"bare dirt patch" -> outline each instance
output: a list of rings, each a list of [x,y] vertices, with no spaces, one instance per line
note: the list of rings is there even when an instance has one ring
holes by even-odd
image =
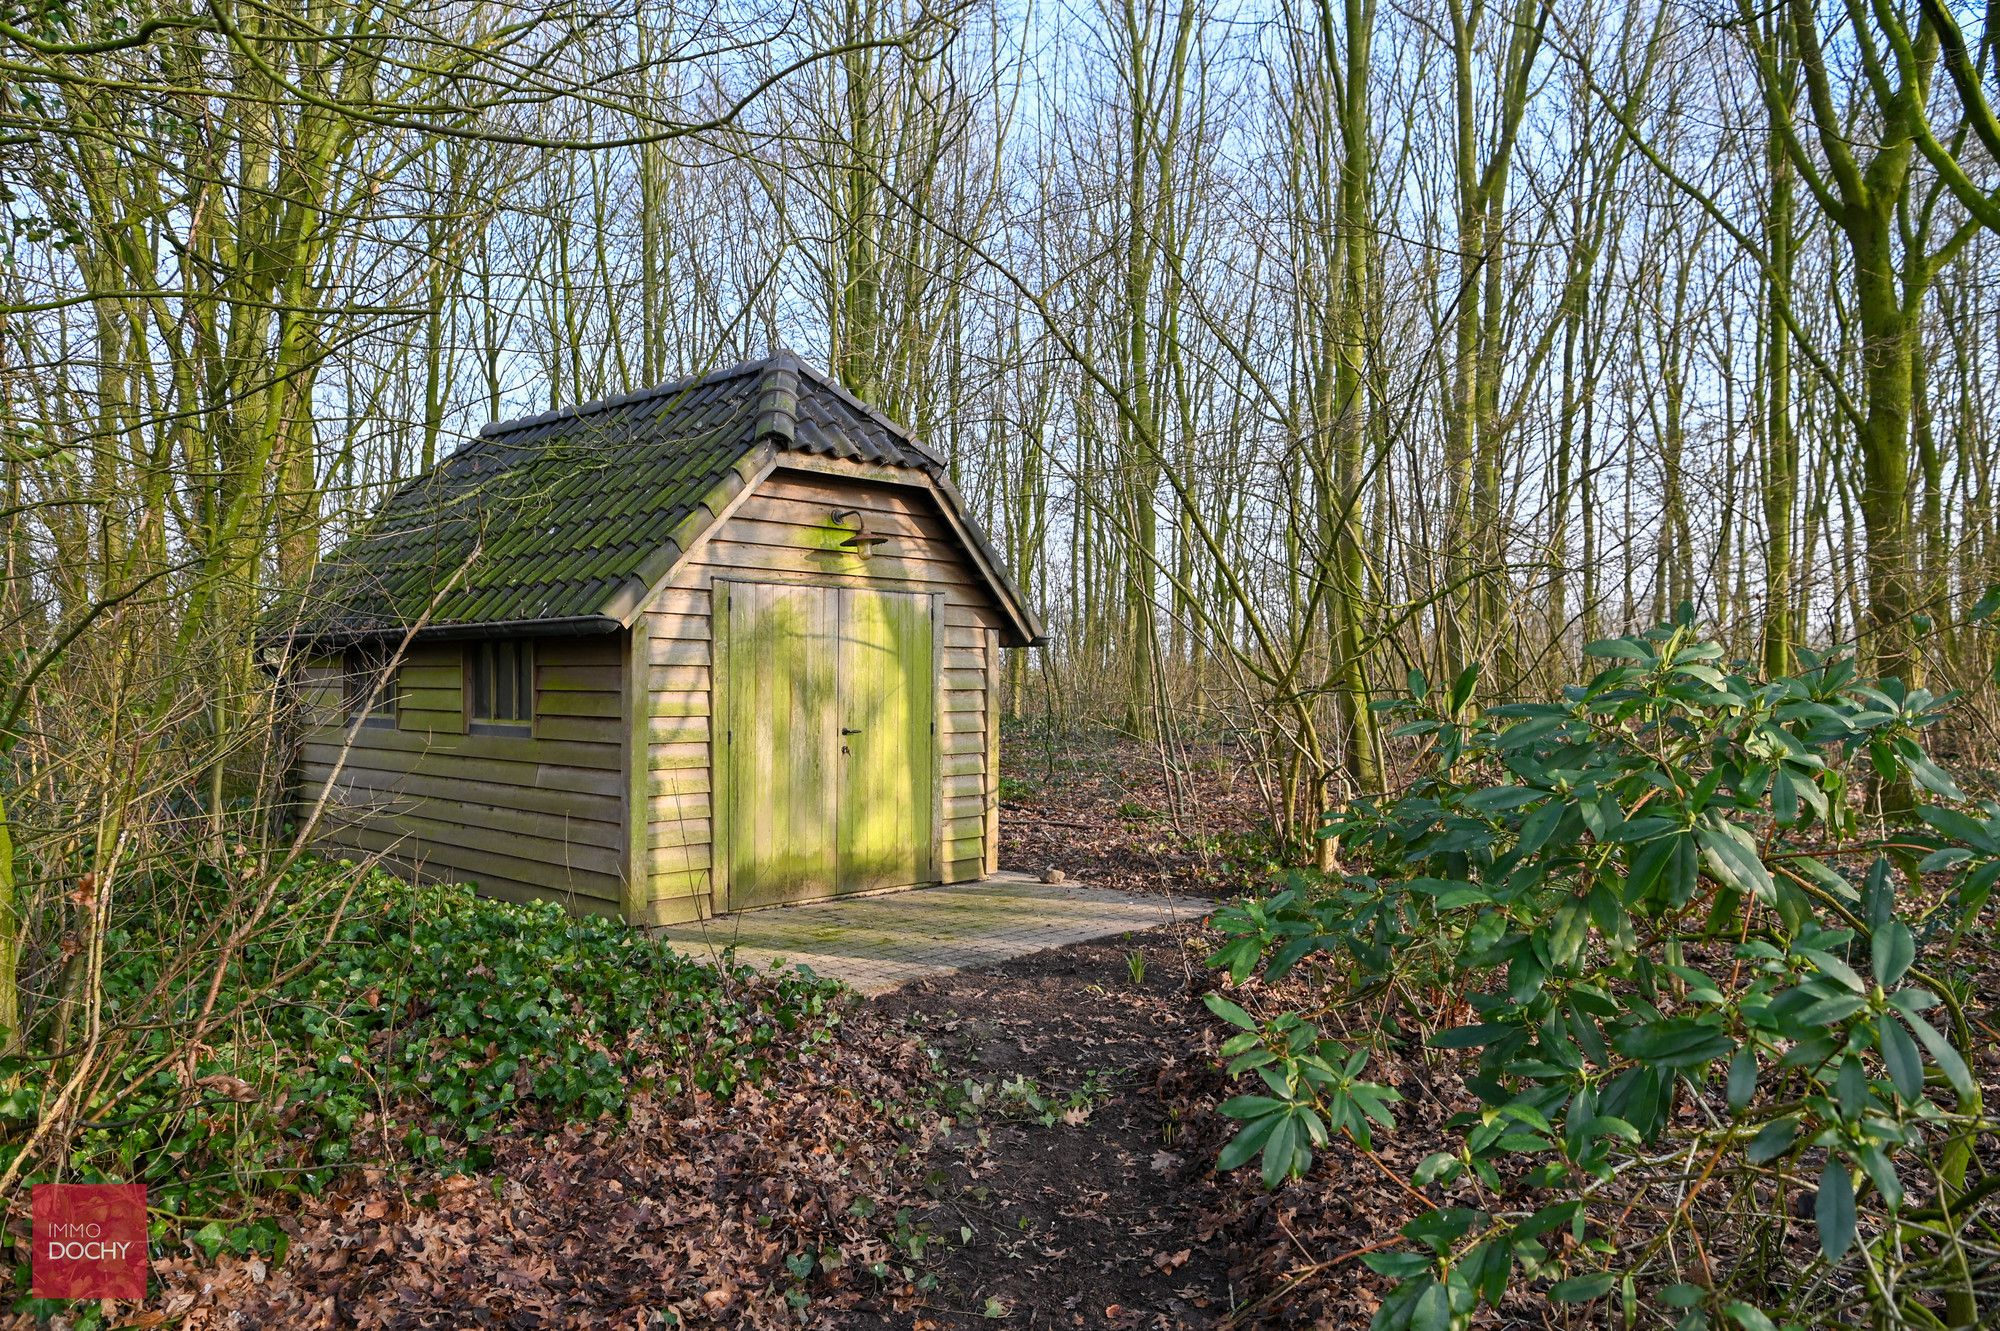
[[[1217,981],[1203,964],[1215,937],[1194,922],[1040,953],[985,970],[928,980],[875,1000],[874,1009],[935,1048],[963,1109],[975,1093],[981,1102],[953,1132],[932,1138],[928,1204],[915,1218],[940,1240],[927,1265],[930,1289],[861,1303],[833,1324],[861,1328],[1293,1326],[1365,1328],[1388,1284],[1358,1261],[1429,1203],[1402,1183],[1421,1158],[1444,1143],[1443,1121],[1464,1102],[1456,1077],[1391,1059],[1376,1063],[1372,1075],[1404,1091],[1398,1130],[1377,1142],[1373,1157],[1340,1142],[1321,1154],[1309,1176],[1267,1193],[1251,1171],[1218,1176],[1212,1162],[1234,1127],[1215,1107],[1231,1093],[1214,1052],[1230,1031],[1200,1001]]]
[[[1185,925],[1037,953],[988,970],[929,979],[875,1001],[877,1011],[931,1042],[943,1058],[966,1124],[934,1144],[932,1201],[919,1218],[945,1240],[930,1270],[937,1287],[899,1306],[867,1308],[842,1323],[857,1326],[1215,1326],[1231,1304],[1230,1253],[1211,1223],[1220,1188],[1210,1166],[1217,1128],[1212,1116],[1190,1110],[1220,1087],[1201,1050],[1213,1019],[1189,993],[1201,946]]]

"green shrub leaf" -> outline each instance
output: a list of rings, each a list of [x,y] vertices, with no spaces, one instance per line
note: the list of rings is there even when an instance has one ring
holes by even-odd
[[[1735,1043],[1720,1027],[1716,1019],[1679,1017],[1653,1023],[1623,1032],[1613,1042],[1618,1051],[1640,1062],[1676,1068],[1704,1065],[1733,1051]]]
[[[1777,1331],[1776,1326],[1764,1312],[1752,1305],[1741,1301],[1732,1301],[1725,1309],[1726,1314],[1745,1331]]]
[[[1829,1260],[1838,1261],[1853,1244],[1856,1227],[1856,1199],[1847,1165],[1837,1157],[1829,1159],[1822,1173],[1814,1210],[1820,1248]]]
[[[1911,931],[1901,920],[1890,920],[1875,933],[1871,947],[1871,969],[1877,984],[1887,989],[1896,985],[1914,962],[1916,953],[1915,939]]]
[[[1606,1272],[1568,1278],[1555,1284],[1549,1291],[1549,1298],[1560,1303],[1583,1303],[1601,1297],[1611,1289],[1616,1279],[1615,1274]]]
[[[1914,1102],[1922,1095],[1923,1073],[1921,1059],[1915,1043],[1894,1018],[1884,1014],[1878,1022],[1878,1046],[1896,1092],[1907,1102]]]
[[[1259,1025],[1242,1007],[1218,993],[1211,992],[1204,995],[1203,1002],[1211,1012],[1226,1021],[1247,1031],[1256,1031]]]

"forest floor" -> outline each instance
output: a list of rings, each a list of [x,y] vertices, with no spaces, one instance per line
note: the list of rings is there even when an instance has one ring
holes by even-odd
[[[936,1289],[853,1318],[853,1327],[990,1326],[989,1317],[1026,1327],[1210,1325],[1233,1304],[1229,1252],[1217,1236],[1220,1190],[1210,1164],[1219,1142],[1205,1104],[1214,1098],[1212,1018],[1189,989],[1201,966],[1197,930],[1187,925],[1032,954],[991,969],[924,980],[878,999],[874,1006],[937,1049],[952,1079],[949,1105],[967,1114],[967,1128],[939,1142],[932,1161],[931,1202],[916,1217],[944,1241],[930,1269]]]
[[[876,1008],[928,1039],[984,1110],[974,1129],[938,1140],[933,1151],[930,1205],[917,1214],[945,1243],[928,1270],[936,1286],[913,1297],[879,1300],[829,1324],[846,1328],[1193,1328],[1232,1325],[1366,1327],[1385,1284],[1352,1259],[1410,1218],[1411,1209],[1388,1176],[1338,1147],[1310,1180],[1266,1194],[1249,1175],[1218,1176],[1212,1164],[1232,1127],[1214,1108],[1228,1094],[1215,1051],[1227,1031],[1202,1005],[1208,938],[1191,924],[1040,953],[982,972],[930,979],[875,1001]],[[1379,1150],[1390,1168],[1406,1172],[1437,1143],[1444,1110],[1414,1087],[1419,1103],[1406,1138]]]
[[[1267,829],[1265,801],[1249,765],[1233,749],[1217,746],[1179,757],[1170,773],[1155,750],[1105,734],[1054,741],[1009,737],[1003,741],[1000,867],[1042,874],[1055,869],[1071,880],[1095,886],[1167,893],[1201,902],[1263,884],[1276,851]]]
[[[1167,927],[1029,955],[987,970],[936,977],[849,1007],[830,1051],[780,1063],[767,1084],[726,1100],[637,1096],[624,1124],[532,1125],[505,1137],[488,1169],[414,1175],[391,1161],[351,1175],[283,1220],[290,1239],[284,1260],[188,1257],[156,1263],[166,1301],[125,1324],[206,1327],[826,1326],[859,1328],[1028,1327],[1190,1327],[1301,1316],[1363,1326],[1373,1309],[1372,1275],[1302,1301],[1286,1293],[1298,1270],[1379,1237],[1406,1217],[1382,1172],[1354,1172],[1340,1190],[1290,1185],[1275,1195],[1211,1167],[1231,1127],[1213,1108],[1227,1094],[1214,1051],[1229,1031],[1202,1005],[1213,938],[1202,922],[1220,894],[1254,885],[1268,871],[1256,789],[1224,754],[1190,764],[1194,777],[1168,780],[1143,750],[1098,742],[1082,755],[1044,751],[1007,780],[1002,864],[1081,882],[1172,894],[1178,919]]]
[[[1425,1155],[1453,1144],[1444,1120],[1470,1104],[1455,1058],[1429,1050],[1375,1053],[1366,1076],[1400,1091],[1396,1128],[1366,1153],[1341,1140],[1320,1153],[1307,1177],[1267,1192],[1249,1171],[1220,1176],[1212,1166],[1233,1125],[1216,1110],[1229,1093],[1216,1050],[1231,1032],[1201,1001],[1217,984],[1206,917],[1219,897],[1263,886],[1270,870],[1256,792],[1222,754],[1189,765],[1195,776],[1170,782],[1142,750],[1101,743],[1009,777],[1002,865],[1171,896],[1175,923],[919,981],[874,999],[849,999],[829,1044],[776,1061],[766,1082],[728,1098],[637,1096],[622,1123],[522,1124],[499,1143],[491,1166],[437,1174],[382,1161],[286,1216],[288,1256],[159,1261],[166,1305],[123,1323],[198,1328],[803,1327],[853,1331],[943,1331],[980,1326],[1035,1328],[1366,1327],[1389,1283],[1361,1262],[1430,1202],[1405,1183]],[[1502,1322],[1544,1324],[1546,1306],[1512,1308]]]

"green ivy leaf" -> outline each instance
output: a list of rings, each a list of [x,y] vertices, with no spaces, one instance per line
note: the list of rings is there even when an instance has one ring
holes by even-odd
[[[210,1221],[201,1228],[188,1236],[189,1240],[204,1253],[205,1257],[212,1262],[216,1257],[227,1240],[227,1233],[222,1225],[214,1221]]]

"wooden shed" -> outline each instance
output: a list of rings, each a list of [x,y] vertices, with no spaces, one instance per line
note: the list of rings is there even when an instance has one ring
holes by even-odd
[[[996,868],[1000,650],[1040,644],[1040,627],[934,455],[906,431],[791,354],[784,353],[689,381],[485,428],[479,438],[397,492],[370,526],[327,558],[288,633],[307,697],[297,785],[308,804],[326,794],[322,841],[374,853],[414,875],[469,880],[495,896],[548,898],[650,924],[842,894],[979,878]]]

